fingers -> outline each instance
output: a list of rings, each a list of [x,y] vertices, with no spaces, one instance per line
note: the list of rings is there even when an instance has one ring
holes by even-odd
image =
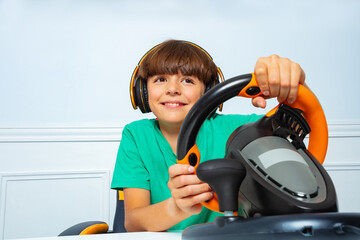
[[[255,66],[254,72],[259,86],[262,93],[265,98],[273,97],[277,97],[279,102],[288,101],[291,105],[296,99],[299,83],[304,84],[305,80],[305,74],[303,70],[300,65],[292,61],[287,58],[281,58],[276,55],[271,55],[273,56],[259,58]],[[259,99],[253,99],[253,105],[259,107],[263,107],[264,105],[263,100]]]
[[[204,192],[208,192],[212,190],[209,185],[201,181],[194,173],[194,168],[183,164],[174,164],[169,169],[169,177],[168,186],[171,191],[174,192],[173,196],[179,198],[198,194]]]
[[[185,186],[180,189],[176,189],[175,191],[172,191],[172,196],[176,198],[183,198],[191,196],[199,195],[204,193],[208,193],[211,192],[211,189],[208,184],[204,183],[200,184],[190,185]]]
[[[176,164],[169,167],[169,177],[171,178],[175,177],[179,175],[188,174],[193,174],[195,170],[193,166],[182,164]]]
[[[191,166],[183,164],[176,164],[169,167],[169,180],[168,185],[170,189],[174,188],[178,188],[191,184],[196,184],[201,183],[201,182],[194,173],[195,169]]]
[[[171,184],[172,185],[168,187],[177,188],[181,188],[186,186],[199,184],[203,183],[199,179],[195,174],[191,175],[180,175],[176,177],[169,179],[169,184]]]
[[[200,194],[191,196],[184,198],[174,198],[177,206],[185,212],[193,214],[197,214],[201,212],[202,207],[201,203],[206,201],[210,200],[213,196],[212,192],[206,192]]]
[[[268,72],[267,63],[268,61],[264,58],[259,58],[257,62],[256,63],[254,71],[259,87],[261,91],[264,96],[268,96],[270,95],[270,91],[268,83]]]
[[[188,185],[185,189],[181,189],[178,191],[171,191],[172,197],[175,201],[176,206],[184,212],[188,213],[192,214],[191,215],[200,213],[202,207],[201,203],[210,200],[213,196],[213,195],[212,191],[207,191],[203,192],[200,188],[202,188],[203,187],[199,187],[199,189],[195,190],[197,187],[192,186],[192,190],[191,191]],[[209,189],[209,187],[204,184],[203,189]],[[190,195],[186,194],[190,193]]]
[[[291,73],[290,64],[289,66],[290,60],[288,59],[280,59],[282,58],[278,59],[278,60],[280,68],[279,81],[279,92],[277,96],[279,102],[283,102],[288,98],[290,91]]]
[[[304,76],[303,71],[300,66],[296,63],[293,63],[293,67],[291,69],[291,78],[290,83],[291,87],[289,93],[287,101],[291,104],[292,103],[296,100],[298,89],[299,82],[300,83],[304,83]]]
[[[201,181],[194,173],[194,168],[190,166],[181,164],[175,164],[169,168],[169,177],[168,186],[171,192],[172,197],[173,197],[178,208],[185,212],[193,214],[198,214],[199,208],[201,212],[202,205],[200,203],[211,199],[213,196],[212,190],[208,184]]]

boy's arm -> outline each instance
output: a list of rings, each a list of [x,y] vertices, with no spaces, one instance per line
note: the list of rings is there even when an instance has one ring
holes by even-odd
[[[180,211],[176,206],[173,197],[156,204],[150,204],[150,191],[145,189],[133,188],[124,188],[125,210],[125,227],[128,232],[143,231],[165,231],[180,222],[186,218],[190,216]]]
[[[171,192],[172,197],[155,204],[150,204],[150,191],[145,189],[135,188],[124,188],[125,212],[125,227],[129,232],[136,231],[165,231],[192,215],[200,213],[202,206],[200,203],[208,200],[213,196],[211,189],[208,184],[201,182],[194,173],[194,169],[186,165],[176,164],[169,168],[169,179],[168,186]]]

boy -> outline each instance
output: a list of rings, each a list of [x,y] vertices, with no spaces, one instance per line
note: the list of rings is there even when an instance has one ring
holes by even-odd
[[[201,203],[212,198],[213,194],[209,185],[200,181],[194,173],[194,168],[189,166],[176,164],[176,154],[177,140],[181,125],[190,109],[195,103],[214,82],[218,81],[220,72],[206,51],[194,44],[186,41],[170,40],[160,44],[149,51],[141,60],[133,76],[135,80],[143,84],[141,90],[144,94],[135,105],[143,104],[142,111],[147,112],[152,111],[158,119],[145,119],[128,124],[123,131],[111,188],[124,190],[125,208],[125,226],[128,231],[152,231],[181,230],[191,225],[201,223],[213,221],[220,214],[202,207]],[[279,102],[287,101],[291,103],[295,101],[299,84],[305,84],[305,73],[298,64],[276,55],[264,58],[259,58],[255,66],[254,72],[264,97],[257,97],[252,100],[253,106],[265,108],[266,104],[265,98],[277,97]],[[202,155],[202,161],[217,158],[222,158],[225,154],[225,148],[226,140],[237,127],[248,122],[255,121],[261,117],[256,115],[221,115],[216,113],[205,121],[198,134],[197,144]]]

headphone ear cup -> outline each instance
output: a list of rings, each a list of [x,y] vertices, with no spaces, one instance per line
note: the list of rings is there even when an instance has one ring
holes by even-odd
[[[205,93],[215,86],[220,83],[219,79],[216,79],[214,80],[206,86],[205,91]],[[211,117],[215,114],[216,110],[216,108],[210,115],[209,113],[209,117]],[[219,111],[222,111],[222,104],[218,106]]]
[[[151,110],[149,106],[148,100],[147,81],[141,78],[137,78],[135,82],[135,86],[134,97],[135,103],[140,109],[142,113],[146,113],[151,112]]]
[[[205,92],[209,91],[209,90],[215,86],[220,83],[218,79],[217,79],[213,81],[206,86]]]
[[[143,78],[142,81],[142,93],[144,105],[144,111],[145,109],[144,113],[148,113],[152,111],[151,110],[149,104],[149,100],[147,86],[147,80],[146,82]]]
[[[213,83],[208,83],[210,84],[207,84],[205,89],[205,93],[211,89]]]

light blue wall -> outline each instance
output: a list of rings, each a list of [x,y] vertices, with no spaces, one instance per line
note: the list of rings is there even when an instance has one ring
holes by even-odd
[[[193,41],[208,50],[227,78],[253,71],[257,58],[275,53],[299,62],[306,72],[307,82],[319,98],[324,108],[329,124],[329,146],[325,166],[332,178],[337,189],[340,211],[360,211],[360,194],[356,190],[360,182],[360,161],[357,150],[360,144],[360,76],[360,0],[354,0],[230,0],[12,0],[0,0],[0,239],[55,236],[68,227],[80,222],[92,220],[103,220],[111,225],[115,208],[115,191],[111,191],[109,187],[122,128],[128,122],[144,117],[140,112],[132,109],[129,97],[129,84],[132,71],[143,54],[154,45],[171,38]],[[266,112],[253,108],[248,99],[232,99],[224,105],[224,113]]]
[[[207,49],[228,78],[240,74],[252,72],[257,58],[275,53],[289,58],[300,63],[307,75],[307,82],[319,98],[329,121],[348,120],[357,122],[360,118],[359,102],[360,77],[358,72],[360,68],[360,1],[352,0],[289,1],[285,0],[230,1],[226,0],[175,0],[171,1],[151,0],[125,0],[121,1],[109,0],[104,1],[96,0],[1,0],[0,5],[0,126],[47,125],[70,125],[95,124],[121,126],[135,119],[143,117],[139,112],[132,109],[129,98],[129,82],[132,71],[143,54],[154,45],[170,38],[191,40]],[[249,112],[254,110],[248,100],[231,100],[225,107],[225,112]]]

